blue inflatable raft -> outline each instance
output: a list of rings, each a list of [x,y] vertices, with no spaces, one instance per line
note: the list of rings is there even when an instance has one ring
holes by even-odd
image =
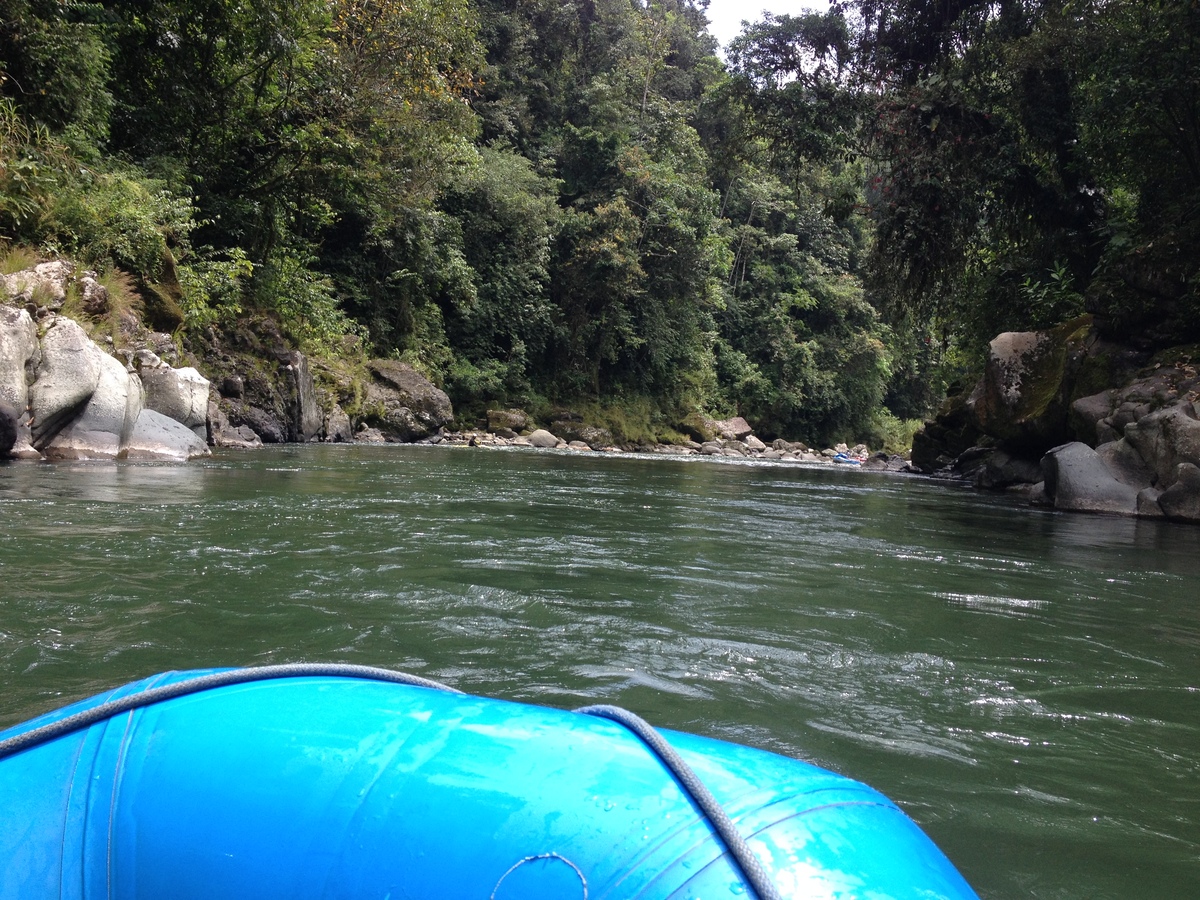
[[[463,695],[399,673],[348,666],[281,666],[157,675],[0,733],[0,896],[6,900],[348,898],[404,900],[571,900],[575,898],[972,898],[976,896],[943,855],[906,815],[878,792],[842,776],[778,755],[681,733],[654,731],[627,713],[606,706],[568,712]]]

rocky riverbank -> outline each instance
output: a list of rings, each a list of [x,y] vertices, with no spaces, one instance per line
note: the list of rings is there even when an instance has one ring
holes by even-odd
[[[232,333],[206,332],[185,349],[170,335],[147,329],[135,313],[114,304],[94,275],[55,260],[0,279],[0,455],[22,459],[136,459],[183,461],[210,454],[213,447],[248,448],[287,442],[437,443],[486,447],[528,447],[580,452],[638,452],[814,463],[968,480],[980,489],[1013,491],[1054,509],[1200,521],[1200,347],[1181,347],[1150,358],[1100,339],[1087,316],[1045,332],[1003,334],[992,342],[984,375],[971,391],[952,397],[915,438],[911,460],[846,445],[820,449],[780,439],[766,443],[739,417],[719,421],[694,413],[677,425],[683,438],[672,444],[628,443],[566,408],[543,412],[541,422],[521,409],[492,409],[473,428],[456,421],[450,398],[410,365],[394,360],[364,358],[342,364],[311,360],[295,349],[270,319],[260,319]]]
[[[341,366],[312,360],[296,350],[270,319],[260,319],[232,333],[209,332],[193,339],[190,353],[170,335],[148,329],[134,312],[115,303],[92,273],[77,271],[67,262],[54,261],[0,278],[0,456],[22,459],[133,459],[186,460],[210,454],[210,447],[251,448],[273,443],[304,442],[430,443],[548,448],[580,452],[643,452],[834,464],[897,471],[908,468],[905,460],[842,445],[817,451],[799,442],[759,440],[743,417],[717,421],[694,413],[678,426],[686,436],[672,444],[628,443],[569,409],[551,410],[540,423],[522,409],[493,409],[475,429],[457,426],[449,397],[410,365],[392,359],[364,359]]]
[[[1200,346],[1180,346],[1149,356],[1102,339],[1088,316],[1047,331],[1002,334],[991,342],[984,375],[972,390],[951,398],[914,439],[912,465],[926,474],[968,480],[981,489],[1017,491],[1034,502],[1067,511],[1096,512],[1200,523]]]

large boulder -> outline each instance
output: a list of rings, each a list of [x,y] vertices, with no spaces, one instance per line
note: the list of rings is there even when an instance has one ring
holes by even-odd
[[[593,450],[601,450],[614,445],[614,439],[612,433],[606,429],[568,419],[553,422],[549,430],[558,438],[567,443],[576,442],[581,442],[588,445]]]
[[[503,428],[517,434],[531,426],[531,419],[527,413],[519,409],[487,409],[486,414],[488,431],[492,433],[499,433]]]
[[[541,429],[537,429],[528,435],[528,440],[531,445],[538,448],[549,449],[557,447],[560,442],[558,438],[547,430]]]
[[[1072,442],[1051,449],[1042,459],[1045,493],[1056,509],[1078,511],[1113,513],[1132,516],[1138,513],[1138,489],[1119,481],[1094,449],[1081,442]]]
[[[388,438],[404,442],[413,442],[434,434],[453,421],[453,410],[448,396],[408,364],[391,360],[373,360],[367,365],[374,379],[367,387],[366,405],[368,412],[366,418]]]
[[[193,430],[182,423],[147,407],[138,416],[126,445],[124,455],[127,459],[144,460],[182,461],[212,455],[206,442],[197,436]]]
[[[751,434],[753,430],[747,421],[742,416],[735,416],[716,423],[719,436],[726,440],[741,440]]]
[[[1049,330],[1040,332],[1010,332],[999,335],[990,343],[983,377],[969,400],[980,431],[1003,441],[1009,451],[1039,453],[1051,446],[1064,442],[1071,436],[1068,419],[1073,381],[1071,370],[1085,352],[1091,329],[1091,317],[1082,317]]]
[[[30,389],[30,405],[33,418],[31,425],[33,447],[42,450],[59,431],[80,414],[96,390],[107,355],[96,346],[78,324],[66,317],[54,316],[41,340],[41,359],[36,378]]]
[[[1183,402],[1155,411],[1126,426],[1124,430],[1124,440],[1136,449],[1154,475],[1158,487],[1166,487],[1172,483],[1176,473],[1176,468],[1181,462],[1200,466],[1200,421],[1196,417],[1195,407],[1189,402]]]
[[[692,412],[677,424],[678,430],[693,440],[702,444],[705,442],[714,440],[721,436],[717,421],[699,412]]]
[[[122,455],[143,407],[143,394],[140,379],[112,357],[98,351],[100,372],[95,389],[80,413],[39,448],[48,459],[115,459]]]
[[[178,369],[160,363],[157,365],[141,365],[138,372],[145,389],[145,407],[184,425],[191,429],[197,437],[207,441],[207,427],[210,382],[194,368],[186,367]]]
[[[1162,511],[1168,518],[1191,522],[1200,523],[1200,466],[1185,462],[1178,465],[1172,475],[1172,484],[1157,497],[1158,504]]]

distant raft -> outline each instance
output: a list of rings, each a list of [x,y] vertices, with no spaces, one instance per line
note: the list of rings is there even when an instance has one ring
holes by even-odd
[[[419,898],[423,900],[570,900],[574,898],[976,898],[948,860],[904,813],[874,789],[814,766],[759,750],[676,732],[637,733],[640,719],[609,707],[570,712],[465,695],[399,673],[349,666],[303,665],[159,674],[0,733],[0,898],[115,898],[119,900],[243,900],[247,898]]]

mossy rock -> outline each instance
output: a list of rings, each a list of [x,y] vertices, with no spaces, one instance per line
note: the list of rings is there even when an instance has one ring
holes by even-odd
[[[1083,316],[1046,331],[1036,332],[1011,332],[1000,335],[991,342],[984,377],[970,399],[980,431],[1002,440],[1009,449],[1027,455],[1035,455],[1069,439],[1068,410],[1074,395],[1074,379],[1093,339],[1091,316]]]

